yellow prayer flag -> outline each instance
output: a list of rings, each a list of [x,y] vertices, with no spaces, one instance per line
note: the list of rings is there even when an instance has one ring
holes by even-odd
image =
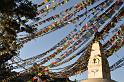
[[[46,0],[43,2],[47,2],[46,3],[50,1],[51,0]]]

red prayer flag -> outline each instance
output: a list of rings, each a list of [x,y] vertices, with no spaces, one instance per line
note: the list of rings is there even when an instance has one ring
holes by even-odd
[[[88,29],[88,24],[86,22],[85,26],[85,30]]]

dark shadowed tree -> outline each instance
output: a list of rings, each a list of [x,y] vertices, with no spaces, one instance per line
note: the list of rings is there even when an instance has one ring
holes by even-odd
[[[34,29],[24,23],[27,21],[29,20],[27,19],[32,19],[36,16],[37,12],[36,14],[37,9],[37,5],[33,4],[31,1],[25,0],[0,0],[0,80],[1,80],[7,77],[11,76],[11,69],[4,63],[7,61],[13,57],[13,56],[17,55],[19,50],[22,46],[21,43],[20,45],[17,39],[17,34],[21,32],[25,32],[33,34],[34,30]],[[23,21],[22,19],[23,17]]]

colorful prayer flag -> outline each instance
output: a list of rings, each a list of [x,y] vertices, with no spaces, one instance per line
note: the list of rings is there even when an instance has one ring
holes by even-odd
[[[46,0],[43,2],[47,2],[46,3],[50,1],[51,0]]]

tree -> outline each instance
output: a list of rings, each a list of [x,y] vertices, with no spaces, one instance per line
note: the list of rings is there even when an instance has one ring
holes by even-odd
[[[17,55],[19,50],[22,46],[17,40],[17,34],[21,32],[33,33],[34,31],[34,29],[24,23],[29,19],[33,19],[37,14],[37,5],[33,4],[31,1],[25,0],[0,0],[0,78],[1,80],[6,77],[10,75],[12,73],[7,71],[10,71],[10,67],[9,69],[5,63],[7,61],[13,57],[13,56]],[[24,19],[22,21],[22,17],[26,19]]]

